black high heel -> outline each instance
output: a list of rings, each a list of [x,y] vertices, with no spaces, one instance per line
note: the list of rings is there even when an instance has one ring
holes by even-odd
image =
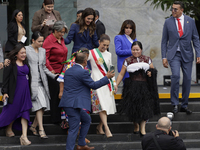
[[[141,138],[146,134],[142,134],[141,131],[139,133]]]
[[[99,131],[96,127],[96,134],[104,135],[106,133],[102,132],[99,132]]]
[[[139,134],[141,132],[139,131],[133,131],[134,134]]]

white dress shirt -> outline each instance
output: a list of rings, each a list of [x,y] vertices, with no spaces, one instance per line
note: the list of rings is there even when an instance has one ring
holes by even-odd
[[[179,17],[181,24],[183,32],[184,32],[184,15],[182,13],[181,17]],[[175,22],[177,27],[177,30],[179,30],[178,27],[178,22],[177,18],[175,18]],[[178,34],[179,34],[179,33],[178,32]]]
[[[78,65],[82,67],[84,70],[84,68],[81,64],[77,63],[75,64]]]
[[[179,20],[181,24],[183,33],[184,33],[184,15],[182,13],[181,17],[178,18],[181,20]],[[177,18],[175,18],[175,22],[177,27],[177,31],[179,31],[178,26],[178,22]],[[178,46],[177,51],[180,51],[180,46]],[[179,33],[180,32],[177,32],[178,36],[180,36]]]
[[[130,41],[131,45],[133,43],[133,39],[131,39],[131,37],[125,34],[126,38]]]

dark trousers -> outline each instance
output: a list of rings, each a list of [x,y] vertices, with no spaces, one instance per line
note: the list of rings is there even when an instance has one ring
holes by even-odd
[[[183,75],[182,92],[182,102],[181,107],[183,107],[184,108],[188,106],[188,99],[190,91],[191,84],[191,80],[192,64],[194,62],[184,62],[181,55],[181,52],[176,52],[175,56],[174,56],[173,60],[169,61],[169,64],[172,72],[171,81],[171,104],[174,105],[178,105],[179,103],[179,88],[180,72],[180,68],[182,69]]]
[[[51,98],[50,103],[50,109],[51,119],[52,123],[60,123],[61,121],[61,108],[58,107],[60,100],[58,97],[59,93],[59,82],[58,82],[54,79],[51,78],[47,76],[48,80],[48,83],[50,95]]]
[[[78,108],[65,107],[62,109],[64,109],[68,116],[68,121],[69,125],[67,141],[66,146],[66,150],[74,150],[76,138],[79,130],[80,124],[81,121],[81,127],[78,141],[78,145],[83,146],[85,146],[86,145],[85,138],[88,132],[90,125],[91,119],[90,115],[86,113],[87,112],[80,108]]]

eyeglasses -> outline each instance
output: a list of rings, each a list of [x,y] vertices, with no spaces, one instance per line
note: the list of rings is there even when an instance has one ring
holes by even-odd
[[[177,12],[179,10],[177,8],[173,8],[173,7],[169,10],[172,11]]]
[[[64,34],[66,33],[62,31],[58,33]]]

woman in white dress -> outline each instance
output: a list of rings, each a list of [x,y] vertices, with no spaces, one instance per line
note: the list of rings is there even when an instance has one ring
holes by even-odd
[[[92,107],[93,113],[99,113],[100,118],[101,120],[99,124],[96,129],[98,134],[106,134],[107,137],[112,137],[112,135],[109,128],[107,124],[107,115],[116,113],[116,108],[114,96],[115,87],[115,78],[113,77],[111,81],[110,79],[110,84],[104,86],[96,90],[92,90],[91,99],[92,97]],[[96,81],[104,77],[108,70],[110,70],[110,66],[112,65],[111,53],[107,51],[107,47],[108,48],[110,43],[110,39],[108,35],[104,34],[100,37],[99,43],[99,47],[92,50],[90,50],[88,60],[90,60],[92,71],[91,76],[94,81]],[[103,132],[103,127],[104,125],[105,133]]]
[[[33,106],[31,111],[36,112],[36,116],[32,125],[29,129],[33,132],[34,135],[38,135],[36,128],[38,125],[39,129],[39,134],[41,138],[48,138],[45,133],[43,126],[43,117],[44,111],[48,111],[50,110],[50,106],[49,102],[50,96],[48,86],[47,76],[45,75],[51,76],[49,77],[54,78],[57,76],[51,72],[47,69],[45,65],[46,63],[46,50],[40,46],[42,46],[44,39],[43,35],[38,31],[37,31],[33,33],[31,43],[32,41],[32,45],[26,46],[26,51],[28,62],[30,66],[31,73],[32,77],[31,82],[31,90],[32,96],[31,94],[32,104]]]

